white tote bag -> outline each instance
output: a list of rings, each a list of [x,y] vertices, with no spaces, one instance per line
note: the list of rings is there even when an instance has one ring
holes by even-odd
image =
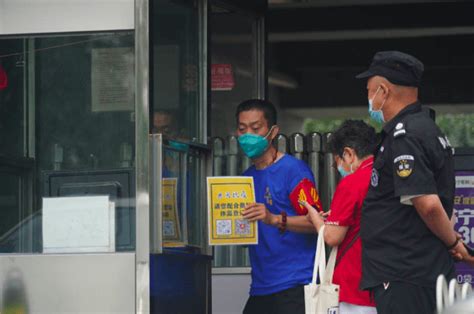
[[[332,284],[333,276],[337,253],[337,247],[334,247],[331,251],[327,266],[326,263],[326,256],[324,238],[324,231],[325,227],[323,226],[319,232],[316,250],[312,282],[304,286],[305,298],[305,314],[339,314],[339,285]],[[316,279],[319,273],[320,284],[316,284]]]

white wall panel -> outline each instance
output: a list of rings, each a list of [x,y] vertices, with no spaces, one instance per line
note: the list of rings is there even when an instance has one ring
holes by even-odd
[[[128,30],[134,28],[134,0],[0,0],[0,35],[27,34],[69,32],[103,31],[110,30]]]

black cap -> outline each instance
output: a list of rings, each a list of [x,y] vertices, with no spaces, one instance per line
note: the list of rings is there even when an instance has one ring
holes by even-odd
[[[397,51],[380,51],[375,54],[368,70],[357,75],[356,78],[369,78],[373,76],[382,76],[392,83],[398,85],[418,87],[420,84],[422,75],[424,70],[424,66],[422,62],[416,58],[408,54]]]

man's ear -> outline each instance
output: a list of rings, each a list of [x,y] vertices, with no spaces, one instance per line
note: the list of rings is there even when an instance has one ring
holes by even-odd
[[[382,82],[380,83],[380,87],[382,94],[383,94],[387,96],[388,96],[389,90],[389,85],[384,82]]]
[[[274,125],[273,128],[272,133],[271,131],[270,138],[273,140],[278,135],[280,130],[278,126],[279,125]]]

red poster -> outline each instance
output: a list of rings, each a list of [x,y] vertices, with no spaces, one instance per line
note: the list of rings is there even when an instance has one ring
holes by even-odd
[[[212,91],[229,91],[233,89],[235,84],[234,79],[232,68],[232,64],[212,64],[211,69],[211,87]]]

